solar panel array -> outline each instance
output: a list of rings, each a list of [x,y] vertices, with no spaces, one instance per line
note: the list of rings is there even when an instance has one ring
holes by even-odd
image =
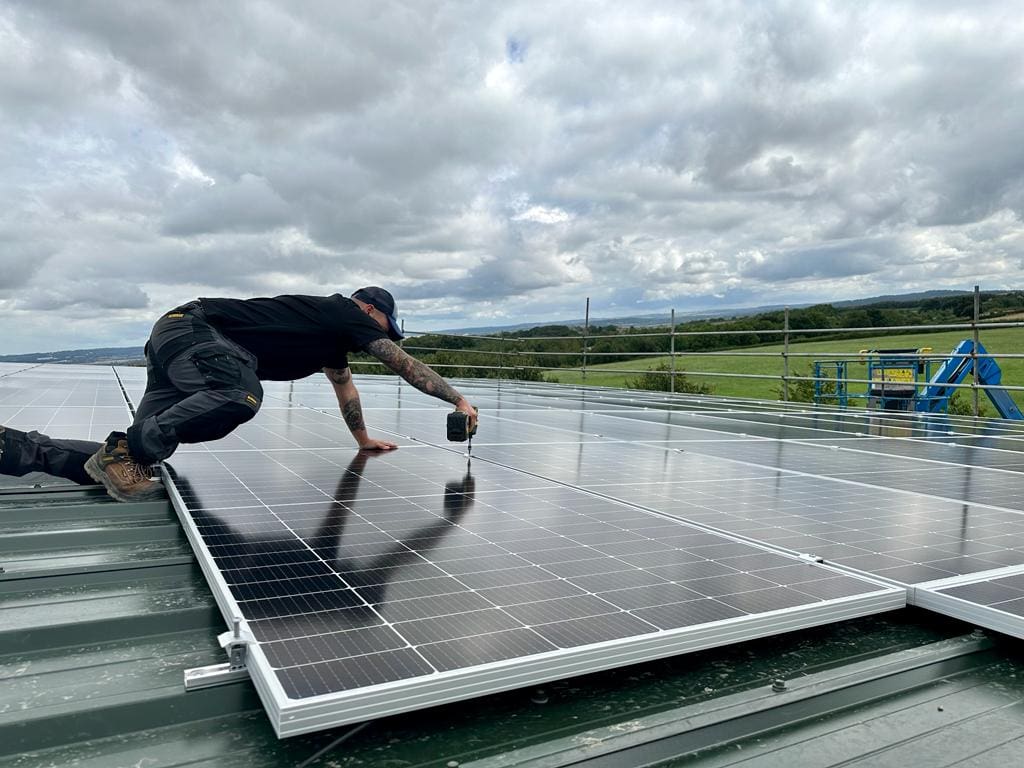
[[[1024,506],[1015,481],[1024,468],[1024,429],[1014,423],[845,411],[779,403],[478,381],[459,385],[483,415],[471,462],[443,438],[446,407],[392,376],[357,379],[370,431],[401,444],[399,452],[357,454],[331,388],[321,376],[294,383],[267,383],[261,413],[222,441],[182,447],[166,465],[172,497],[225,617],[240,616],[253,641],[249,667],[276,729],[286,735],[898,607],[906,600],[1024,637],[1024,617],[1015,611],[1024,592]],[[43,366],[0,374],[0,422],[48,429],[56,436],[101,438],[124,417],[124,394],[136,404],[144,391],[145,370]]]
[[[130,417],[125,398],[117,379],[109,367],[8,364],[0,364],[0,424],[26,431],[36,430],[55,437],[78,439],[103,440],[113,429],[124,429]]]

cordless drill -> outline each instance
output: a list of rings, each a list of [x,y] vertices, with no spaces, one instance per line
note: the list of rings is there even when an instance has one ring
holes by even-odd
[[[471,455],[472,437],[476,434],[477,424],[473,425],[472,432],[469,428],[470,417],[462,411],[457,410],[448,414],[447,421],[447,440],[454,442],[462,442],[469,441],[468,452]]]

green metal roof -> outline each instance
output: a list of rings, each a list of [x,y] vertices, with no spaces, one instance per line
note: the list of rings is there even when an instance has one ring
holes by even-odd
[[[201,766],[289,766],[301,764],[344,733],[343,729],[278,742],[248,681],[186,693],[181,680],[184,669],[225,661],[215,637],[226,628],[168,503],[116,504],[95,489],[59,486],[40,489],[0,489],[0,702],[0,768],[74,765],[83,768]],[[656,721],[675,720],[744,695],[759,701],[772,678],[798,679],[963,635],[971,627],[916,610],[908,610],[563,681],[545,687],[502,694],[381,720],[310,764],[324,766],[581,765],[605,758],[609,765],[641,764],[640,737],[602,758],[597,745],[613,744],[606,738]],[[1024,669],[1015,640],[977,657],[964,670],[939,670],[938,678],[811,721],[795,720],[764,734],[684,758],[687,765],[732,765],[756,754],[771,762],[753,764],[829,765],[821,756],[860,760],[862,765],[1010,765],[1024,761]],[[933,755],[937,762],[910,759],[908,755]],[[590,752],[564,748],[593,743]],[[879,754],[902,757],[874,763]]]

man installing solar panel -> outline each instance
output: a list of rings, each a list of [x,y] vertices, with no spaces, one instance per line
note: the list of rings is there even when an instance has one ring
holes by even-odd
[[[338,294],[325,297],[290,295],[255,299],[203,298],[174,309],[157,320],[146,346],[147,384],[132,425],[125,432],[113,431],[102,444],[90,441],[54,439],[39,433],[0,427],[0,474],[19,476],[38,471],[66,478],[81,484],[102,483],[113,498],[123,501],[143,501],[163,494],[163,485],[151,479],[150,466],[170,456],[180,443],[196,443],[219,439],[255,416],[263,398],[261,380],[295,380],[323,370],[333,387],[345,422],[361,450],[384,451],[398,448],[394,443],[370,437],[364,421],[359,396],[349,368],[348,355],[359,350],[368,353],[419,390],[455,406],[470,434],[475,430],[477,413],[467,400],[436,372],[403,351],[395,342],[404,338],[395,318],[395,301],[389,292],[379,287],[366,287],[347,298]]]

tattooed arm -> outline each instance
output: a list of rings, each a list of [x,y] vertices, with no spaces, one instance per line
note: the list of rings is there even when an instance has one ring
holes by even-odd
[[[333,387],[345,422],[361,449],[380,450],[389,450],[397,448],[396,444],[386,441],[374,439],[369,436],[365,424],[358,392],[353,381],[350,369],[346,367],[345,369],[324,368],[323,370]]]
[[[382,338],[367,344],[366,351],[419,390],[427,394],[455,405],[457,410],[462,411],[470,416],[470,431],[477,422],[477,412],[464,397],[443,378],[429,367],[409,355],[390,339]]]

